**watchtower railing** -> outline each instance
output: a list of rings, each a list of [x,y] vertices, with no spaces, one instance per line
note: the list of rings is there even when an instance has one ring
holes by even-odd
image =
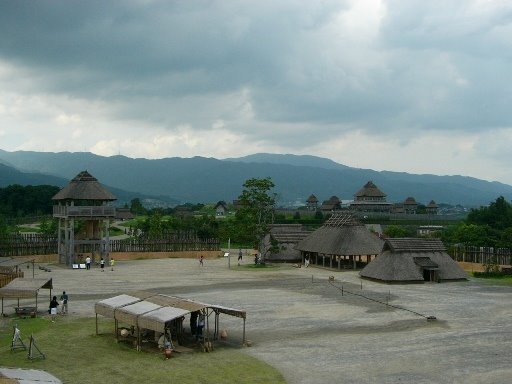
[[[115,217],[115,207],[109,206],[74,206],[55,205],[53,208],[53,216],[62,218],[71,217]]]

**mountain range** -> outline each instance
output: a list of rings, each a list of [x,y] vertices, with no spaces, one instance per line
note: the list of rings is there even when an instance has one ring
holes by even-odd
[[[11,152],[0,150],[0,188],[12,184],[30,185],[46,184],[64,186],[81,171],[86,170],[118,197],[119,202],[128,202],[135,197],[158,201],[170,205],[182,203],[214,203],[221,200],[229,202],[239,197],[246,179],[270,177],[274,183],[279,205],[284,206],[304,205],[308,197],[313,193],[321,202],[335,195],[342,200],[351,200],[356,192],[371,180],[386,194],[388,202],[402,202],[408,197],[414,197],[418,203],[428,204],[432,199],[437,203],[475,207],[488,204],[500,196],[512,200],[512,186],[498,182],[491,182],[467,176],[443,176],[353,168],[335,162],[329,159],[309,155],[271,154],[260,153],[239,158],[218,159],[201,157],[185,158],[176,157],[159,159],[131,158],[119,155],[106,157],[86,152],[45,152],[17,151]]]

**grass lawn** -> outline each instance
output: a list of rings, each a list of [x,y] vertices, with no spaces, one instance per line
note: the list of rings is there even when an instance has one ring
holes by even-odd
[[[154,384],[167,383],[286,383],[280,373],[272,367],[242,352],[241,348],[217,343],[215,350],[211,353],[197,352],[174,354],[171,359],[165,360],[162,353],[156,350],[137,352],[133,346],[123,342],[117,343],[113,335],[114,320],[99,318],[99,335],[95,335],[95,318],[79,319],[59,316],[54,324],[46,318],[5,318],[0,320],[0,365],[4,367],[12,367],[38,369],[44,370],[54,375],[66,383],[80,384],[109,383],[109,384],[146,382]],[[16,323],[21,332],[22,339],[28,349],[11,351],[13,327]],[[32,333],[37,346],[46,358],[29,360],[28,355],[29,338]]]

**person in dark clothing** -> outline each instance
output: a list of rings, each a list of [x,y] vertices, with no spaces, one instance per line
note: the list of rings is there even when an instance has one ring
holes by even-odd
[[[56,296],[53,296],[49,306],[51,321],[54,322],[57,314],[57,309],[59,305],[58,301]]]
[[[197,331],[197,320],[199,313],[198,311],[195,311],[190,314],[190,324],[191,334],[195,336]]]

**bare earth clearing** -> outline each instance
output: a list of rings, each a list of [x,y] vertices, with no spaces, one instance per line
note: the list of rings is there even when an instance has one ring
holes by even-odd
[[[159,259],[117,262],[114,272],[108,268],[102,273],[97,267],[90,270],[72,270],[54,265],[51,272],[36,270],[36,277],[53,277],[54,294],[59,295],[64,289],[70,294],[70,316],[83,317],[94,316],[94,303],[102,299],[133,290],[145,289],[247,310],[247,338],[253,342],[253,346],[239,349],[265,361],[281,371],[289,383],[510,383],[512,379],[512,287],[491,284],[474,279],[461,283],[409,285],[386,285],[363,280],[362,284],[356,272],[336,272],[314,268],[295,268],[289,264],[259,271],[237,266],[233,258],[229,270],[226,259],[207,259],[203,268],[194,259]],[[242,320],[221,315],[219,328],[228,330],[229,340],[235,344],[242,339]],[[437,321],[428,321],[423,317],[357,296],[347,294],[346,290],[423,314],[437,317]],[[12,313],[13,300],[4,304],[6,313]],[[329,284],[329,276],[335,276],[333,284]],[[243,262],[249,265],[252,259],[247,258]],[[345,292],[342,297],[341,284]]]

